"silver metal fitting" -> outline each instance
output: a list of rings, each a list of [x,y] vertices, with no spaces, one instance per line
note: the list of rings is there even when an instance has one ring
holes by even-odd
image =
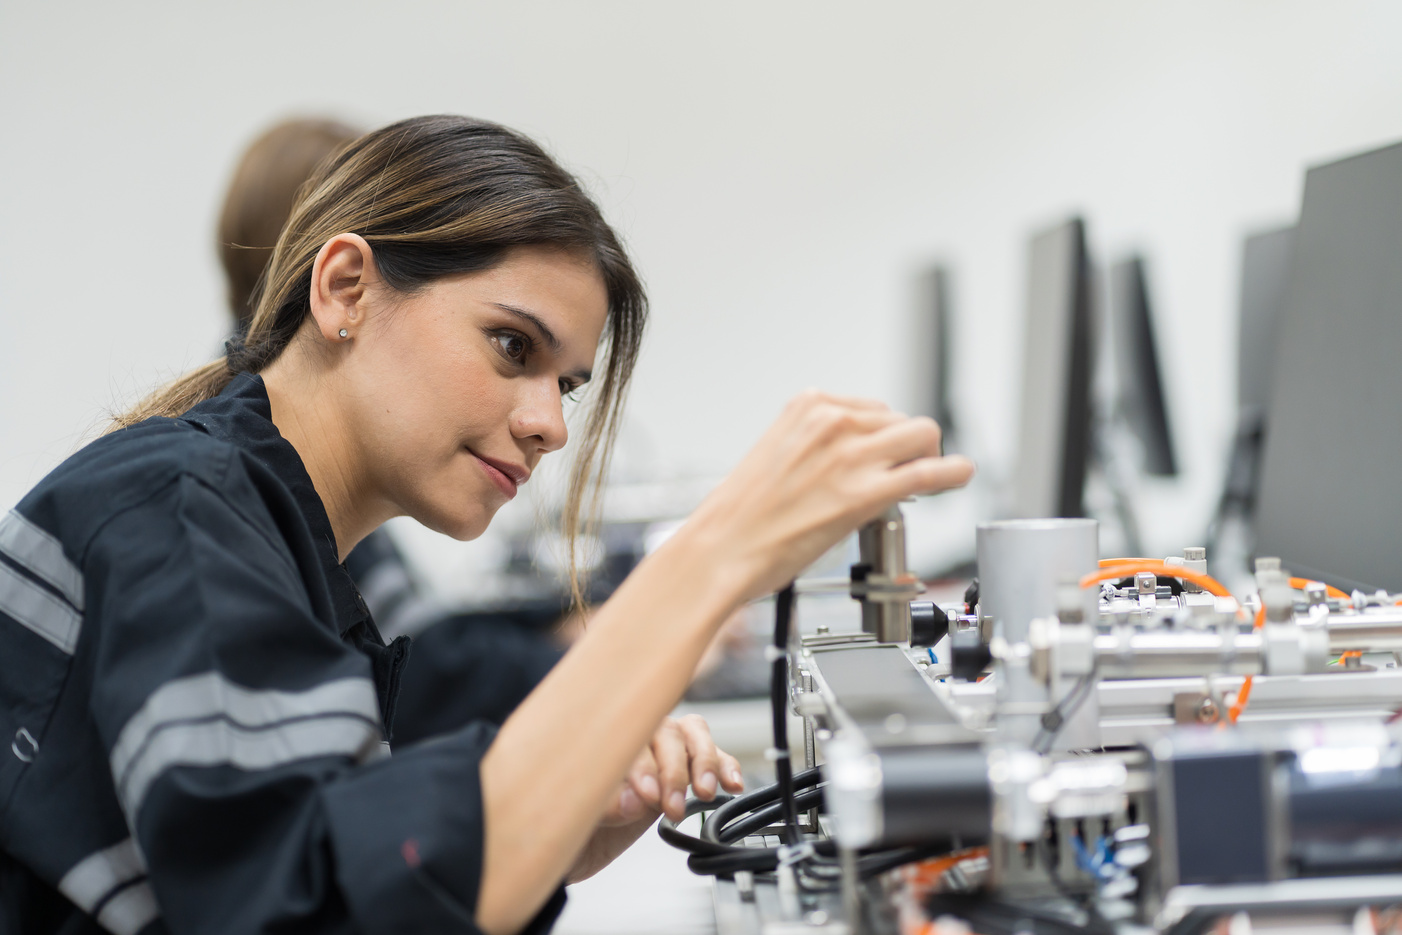
[[[860,577],[854,572],[850,588],[851,596],[861,602],[863,630],[874,635],[878,642],[887,643],[909,642],[911,624],[909,603],[923,593],[923,584],[907,569],[905,524],[899,508],[894,506],[879,518],[863,526],[858,533]]]
[[[1205,547],[1188,547],[1183,550],[1182,564],[1185,570],[1199,574],[1207,574],[1207,551]],[[1201,587],[1196,584],[1184,581],[1184,590],[1189,593],[1195,594],[1203,592]]]

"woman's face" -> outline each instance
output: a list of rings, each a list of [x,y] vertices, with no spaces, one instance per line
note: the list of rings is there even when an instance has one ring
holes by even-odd
[[[607,292],[598,270],[588,257],[554,247],[517,247],[491,270],[448,278],[407,296],[373,285],[362,300],[365,316],[344,359],[349,439],[366,488],[357,493],[379,501],[395,515],[408,514],[430,528],[463,540],[481,535],[495,513],[531,475],[545,454],[561,449],[567,441],[562,398],[588,382],[608,311]]]

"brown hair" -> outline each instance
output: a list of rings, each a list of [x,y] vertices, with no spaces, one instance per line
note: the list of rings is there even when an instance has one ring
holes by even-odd
[[[254,311],[252,296],[301,188],[324,160],[362,134],[359,130],[329,119],[289,119],[270,128],[249,145],[235,170],[222,207],[217,229],[219,257],[226,276],[229,306],[240,334],[246,333]]]
[[[644,289],[618,238],[578,182],[533,141],[500,125],[459,116],[428,116],[405,120],[362,136],[324,163],[306,184],[278,240],[253,300],[254,310],[245,339],[230,341],[226,356],[172,381],[114,420],[113,430],[156,416],[176,416],[219,394],[237,372],[257,373],[283,353],[309,312],[312,265],[323,243],[341,232],[357,233],[369,243],[385,283],[401,292],[411,292],[448,276],[492,268],[513,246],[548,245],[581,250],[593,257],[606,287],[609,305],[603,343],[607,355],[601,378],[593,381],[583,436],[578,446],[563,519],[564,532],[570,544],[570,588],[577,602],[581,593],[573,552],[585,507],[592,523],[645,325],[647,304]]]

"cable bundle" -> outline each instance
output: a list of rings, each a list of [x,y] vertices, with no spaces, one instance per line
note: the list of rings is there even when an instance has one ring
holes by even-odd
[[[782,864],[794,866],[799,885],[809,891],[837,889],[841,872],[832,840],[803,841],[797,819],[798,812],[823,806],[822,776],[818,767],[793,774],[787,737],[788,655],[795,595],[792,583],[777,593],[771,677],[771,712],[774,743],[770,753],[776,768],[777,783],[740,796],[718,796],[711,803],[692,798],[686,803],[686,816],[711,811],[698,837],[684,833],[664,816],[659,825],[659,835],[671,845],[690,854],[687,867],[697,874],[729,877],[738,872],[770,873]],[[864,880],[899,866],[943,852],[946,846],[930,847],[907,847],[869,852],[857,857],[857,873]],[[750,847],[737,842],[782,821],[784,844],[778,847]]]

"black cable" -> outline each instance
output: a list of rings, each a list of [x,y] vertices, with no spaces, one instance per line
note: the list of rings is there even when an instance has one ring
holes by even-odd
[[[701,875],[728,876],[739,871],[761,872],[776,870],[780,863],[779,848],[755,848],[739,847],[732,853],[721,855],[693,855],[688,860],[688,868]],[[835,843],[826,840],[813,843],[814,851],[823,856],[831,857],[836,854]]]
[[[778,801],[780,794],[779,785],[775,783],[742,795],[736,796],[715,810],[701,831],[701,838],[717,843],[722,843],[718,832],[738,817],[770,803]],[[822,781],[821,770],[818,766],[801,772],[793,777],[794,789],[801,790],[817,784]]]
[[[934,893],[927,897],[924,908],[930,919],[946,914],[967,921],[974,930],[992,935],[1015,935],[1032,931],[1035,935],[1081,935],[1088,931],[1094,931],[1065,918],[1025,906],[992,899],[983,894]]]
[[[877,852],[859,857],[857,861],[858,875],[863,879],[874,877],[906,864],[947,854],[950,849],[946,842],[935,845],[915,846]]]
[[[797,811],[822,805],[821,771],[816,767],[793,775],[787,733],[789,670],[788,644],[791,632],[795,594],[792,582],[776,594],[774,645],[771,674],[771,709],[776,782],[770,786],[714,804],[692,799],[686,803],[686,815],[712,811],[699,836],[684,834],[665,816],[659,824],[659,835],[670,844],[689,853],[688,867],[697,874],[725,876],[741,871],[766,872],[775,870],[782,862],[795,862],[795,850],[802,843]],[[937,852],[929,848],[905,848],[871,853],[858,858],[858,876],[864,879]],[[824,840],[804,844],[804,856],[796,858],[795,870],[837,870],[835,842]],[[784,848],[745,847],[731,843],[769,826],[782,818]]]
[[[746,837],[753,833],[769,826],[782,817],[785,803],[777,802],[750,812],[743,817],[732,822],[724,824],[718,832],[718,838],[725,845]],[[823,804],[823,789],[818,787],[798,792],[794,798],[794,804],[799,811],[806,810]]]
[[[703,837],[692,836],[679,830],[671,820],[664,815],[658,825],[659,836],[670,845],[693,855],[716,855],[729,853],[735,848]],[[711,801],[705,801],[695,798],[688,798],[685,807],[685,817],[690,817],[696,814],[723,806],[733,800],[730,795],[721,794]]]
[[[685,816],[689,817],[704,812],[711,812],[698,837],[680,831],[672,821],[664,816],[658,824],[659,835],[671,845],[690,854],[710,856],[762,850],[729,843],[735,839],[731,828],[742,823],[748,823],[754,814],[765,813],[767,820],[755,828],[765,827],[778,817],[777,807],[778,791],[776,783],[739,796],[719,795],[711,802],[689,797],[685,805]],[[821,801],[821,790],[810,789],[821,781],[821,770],[816,767],[798,774],[794,779],[795,786],[801,790],[799,799],[807,809]]]
[[[1076,713],[1094,689],[1099,666],[1093,666],[1090,672],[1083,676],[1072,689],[1053,710],[1043,715],[1041,720],[1042,726],[1031,745],[1032,749],[1039,754],[1046,754],[1067,720]]]
[[[788,646],[795,596],[794,587],[791,582],[776,594],[774,642],[775,649],[771,675],[771,700],[774,744],[773,753],[780,802],[782,806],[785,844],[796,845],[800,839],[796,806],[794,800],[794,782],[787,733],[787,710],[789,673]]]

